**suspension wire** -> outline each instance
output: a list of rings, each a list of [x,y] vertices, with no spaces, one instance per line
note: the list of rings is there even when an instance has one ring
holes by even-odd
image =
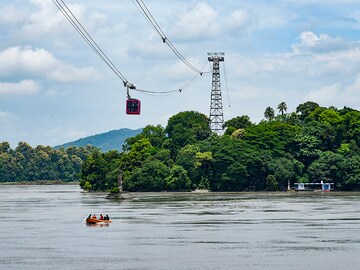
[[[161,29],[148,9],[142,1],[141,0],[142,4],[138,1],[140,0],[132,0],[133,3],[142,14],[147,20],[151,25],[158,33],[162,39],[165,44],[166,37],[164,33]]]
[[[198,74],[182,87],[177,89],[166,91],[154,91],[139,89],[136,88],[135,85],[128,82],[125,77],[117,68],[104,52],[94,40],[88,32],[78,20],[70,9],[63,0],[51,0],[61,12],[64,16],[74,28],[90,47],[99,57],[122,81],[125,87],[132,90],[147,94],[156,94],[160,95],[165,94],[170,94],[178,92],[182,92],[183,89],[187,88],[199,77],[198,75],[202,76],[202,72]],[[163,33],[160,28],[159,33]],[[150,16],[149,21],[150,23]]]
[[[168,38],[162,30],[152,15],[150,11],[142,0],[132,0],[133,3],[142,14],[145,18],[158,33],[160,36],[162,40],[173,52],[184,64],[194,71],[200,74],[201,75],[205,73],[209,73],[212,71],[203,71],[197,68],[190,63],[176,48]]]
[[[145,90],[139,89],[137,88],[132,90],[147,94],[170,94],[178,92],[180,92],[180,93],[185,89],[189,87],[198,79],[200,78],[199,74],[196,74],[191,80],[180,88],[172,90],[166,91],[157,91]]]
[[[145,90],[136,88],[136,89],[133,90],[144,94],[155,95],[168,95],[173,94],[177,92],[181,92],[182,90],[181,88],[167,91],[159,91]]]
[[[151,20],[152,21],[154,22],[156,27],[162,35],[166,38],[165,34],[160,27],[153,16],[152,15],[150,11],[147,7],[143,1],[144,0],[140,0],[145,9],[150,16]]]
[[[231,110],[230,99],[228,85],[227,75],[226,71],[225,62],[223,62],[223,66],[224,74],[225,84],[227,96],[228,103],[228,107],[230,118],[231,120],[232,116]]]
[[[52,1],[65,17],[80,35],[91,48],[104,62],[122,81],[125,87],[129,87],[131,88],[135,87],[134,85],[129,83],[124,76],[117,68],[108,57],[104,52],[98,45],[87,31],[74,15],[70,9],[63,0],[52,0]]]
[[[129,84],[125,77],[117,68],[108,57],[104,52],[98,45],[91,36],[77,19],[70,9],[69,8],[64,2],[63,0],[61,0],[61,1],[66,8],[66,10],[62,7],[58,0],[55,0],[60,6],[62,9],[64,15],[64,11],[67,16],[66,16],[71,22],[73,26],[75,26],[76,30],[80,31],[80,34],[90,46],[96,53],[115,74],[123,81],[125,87],[126,86],[134,86],[131,84]]]

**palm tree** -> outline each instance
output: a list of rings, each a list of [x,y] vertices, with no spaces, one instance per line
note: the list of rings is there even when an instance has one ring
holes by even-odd
[[[265,118],[269,120],[270,121],[274,118],[275,114],[274,109],[269,106],[270,107],[267,107],[264,113]]]
[[[281,115],[285,115],[284,114],[287,110],[287,106],[285,102],[281,102],[278,106],[277,108],[281,114]]]

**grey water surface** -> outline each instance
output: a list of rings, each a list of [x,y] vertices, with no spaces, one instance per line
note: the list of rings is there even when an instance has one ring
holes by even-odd
[[[174,269],[229,269],[304,270],[314,269],[319,270],[360,269],[360,193],[297,193],[293,192],[273,193],[134,193],[131,199],[121,201],[107,200],[104,193],[84,193],[76,186],[10,186],[2,185],[0,189],[0,269]],[[108,214],[113,222],[108,226],[87,226],[84,220],[91,213]]]

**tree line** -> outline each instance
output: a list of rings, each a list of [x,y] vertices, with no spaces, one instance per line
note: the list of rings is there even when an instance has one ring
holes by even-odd
[[[76,147],[72,146],[67,148],[61,148],[57,150],[49,146],[42,146],[40,145],[35,148],[31,147],[27,142],[19,142],[15,149],[11,149],[9,142],[0,142],[0,182],[32,182],[42,180],[48,181],[53,180],[67,182],[78,181],[78,175],[81,170],[82,162],[88,158],[95,148],[91,146],[81,147]]]
[[[168,121],[166,127],[149,125],[144,128],[142,133],[127,139],[121,151],[103,152],[93,146],[61,148],[57,150],[49,146],[38,146],[34,148],[22,141],[15,149],[11,149],[9,143],[5,142],[0,143],[0,182],[15,182],[45,180],[80,181],[80,185],[84,190],[95,191],[117,191],[117,180],[120,172],[122,173],[124,190],[133,191],[185,191],[197,189],[208,189],[214,191],[238,191],[285,190],[288,183],[303,182],[334,182],[336,190],[360,190],[360,111],[346,107],[339,109],[332,107],[322,107],[313,102],[307,102],[299,105],[294,112],[287,113],[287,103],[281,102],[277,108],[278,114],[270,106],[265,109],[264,120],[254,124],[247,115],[236,117],[224,123],[224,135],[219,136],[212,133],[209,127],[209,118],[203,114],[193,111],[181,112],[171,117]]]
[[[120,171],[123,176],[123,186],[126,191],[187,191],[197,189],[208,189],[214,191],[241,191],[286,190],[288,183],[329,181],[334,182],[337,190],[360,190],[360,112],[347,107],[342,109],[321,107],[317,103],[309,101],[299,105],[294,112],[287,113],[287,105],[282,101],[277,108],[279,112],[276,116],[274,108],[268,107],[264,113],[265,120],[255,124],[245,115],[236,117],[224,123],[224,135],[219,136],[212,133],[209,127],[209,118],[203,114],[194,111],[180,112],[169,119],[166,127],[148,125],[137,136],[127,139],[122,152],[112,151],[105,153],[95,149],[84,162],[79,175],[81,187],[86,190],[98,191],[107,190],[117,191],[117,180]]]

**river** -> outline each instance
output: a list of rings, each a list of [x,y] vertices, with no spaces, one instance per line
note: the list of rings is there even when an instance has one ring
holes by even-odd
[[[12,186],[0,185],[0,269],[131,269],[185,269],[214,269],[310,270],[339,270],[360,269],[360,193],[297,193],[293,192],[275,193],[134,193],[131,199],[121,201],[107,200],[104,193],[84,193],[76,186]],[[113,222],[108,226],[87,226],[83,220],[91,213],[108,214]]]

